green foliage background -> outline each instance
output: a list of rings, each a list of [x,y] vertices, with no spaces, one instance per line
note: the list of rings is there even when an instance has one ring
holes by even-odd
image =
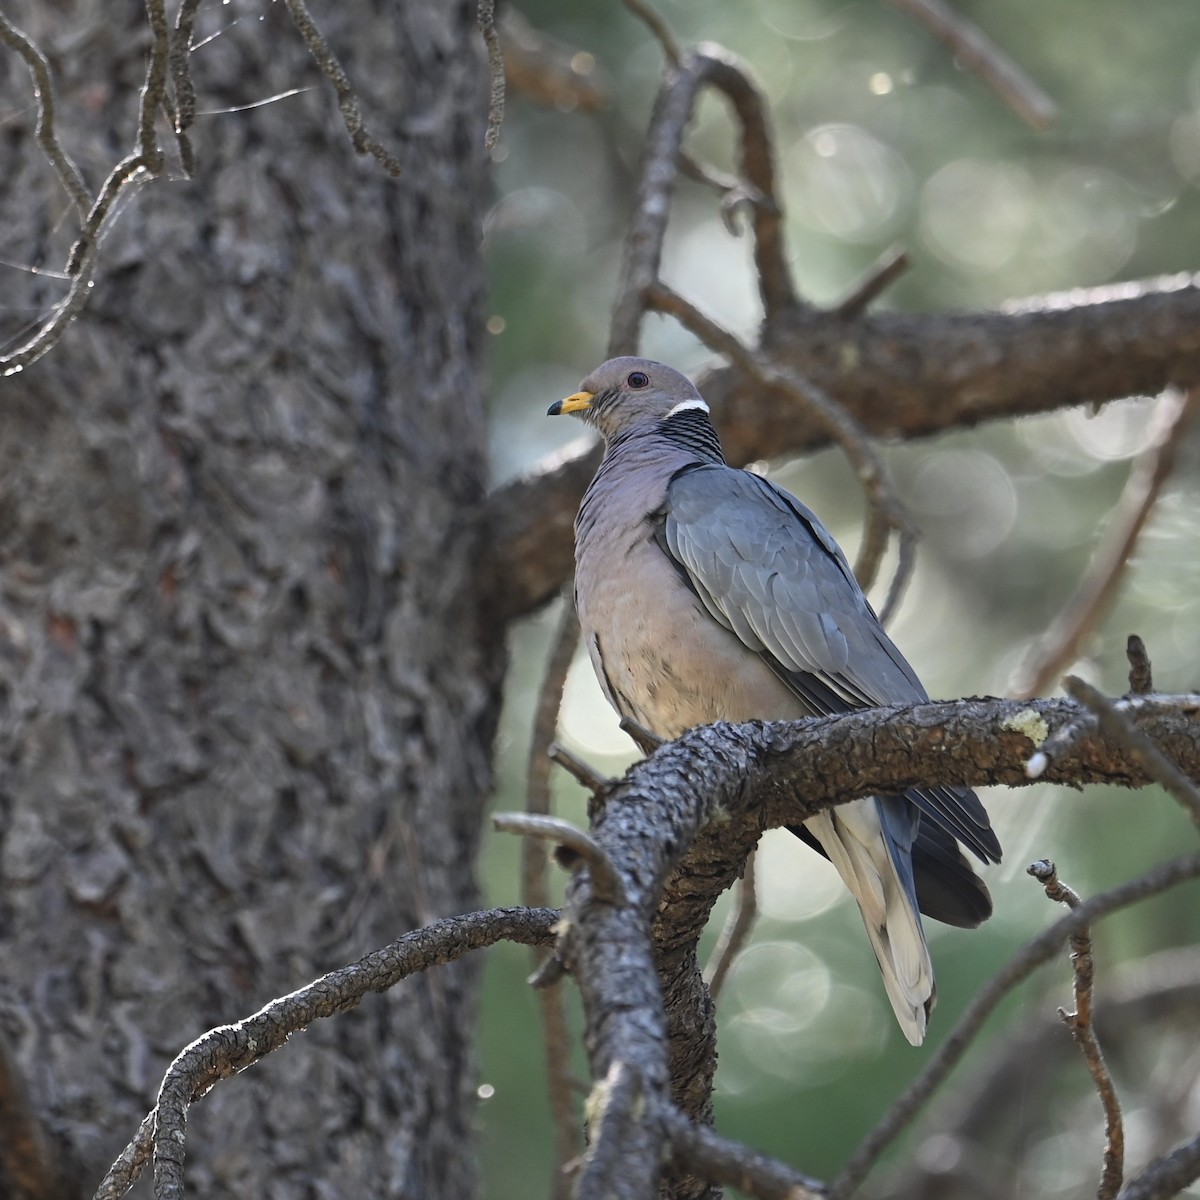
[[[994,307],[1019,297],[1197,269],[1200,248],[1200,8],[1191,0],[978,1],[958,7],[1016,58],[1060,106],[1051,131],[1033,133],[922,29],[889,5],[863,0],[660,0],[657,7],[682,41],[715,40],[745,58],[770,96],[793,268],[804,297],[823,305],[839,298],[886,247],[904,245],[913,266],[880,304],[906,310]],[[1006,848],[1005,864],[989,873],[998,913],[982,932],[931,929],[940,1000],[926,1047],[908,1048],[890,1015],[858,917],[824,863],[783,834],[769,838],[762,856],[764,918],[720,1005],[719,1127],[816,1175],[830,1175],[929,1055],[981,981],[1056,915],[1023,868],[1037,856],[1056,859],[1065,880],[1086,894],[1136,874],[1195,835],[1185,817],[1157,790],[1130,794],[1035,787],[986,797]],[[612,97],[598,113],[547,111],[511,94],[496,166],[497,197],[488,228],[493,320],[495,480],[512,477],[580,431],[542,417],[603,355],[625,220],[662,55],[647,31],[621,4],[526,1],[520,11],[537,27],[591,56]],[[1007,693],[1017,669],[1084,569],[1136,454],[1146,446],[1157,401],[1144,398],[1083,412],[999,424],[886,450],[902,494],[924,531],[917,576],[892,631],[936,696]],[[1193,438],[1142,541],[1124,593],[1074,669],[1115,694],[1125,689],[1125,635],[1145,637],[1162,691],[1200,688],[1200,584],[1197,451]],[[492,952],[484,1008],[486,1187],[493,1198],[542,1194],[551,1145],[535,1001],[525,984],[527,954],[511,947]],[[1001,1103],[1015,1132],[992,1148],[1006,1195],[1070,1196],[1095,1187],[1103,1126],[1081,1066],[1071,1058],[1061,1077],[1030,1061],[1024,1090]],[[751,342],[759,317],[747,243],[722,227],[714,194],[683,181],[677,196],[665,270],[669,283]],[[530,715],[554,612],[514,630],[498,809],[521,807]],[[1115,961],[1198,939],[1197,888],[1187,888],[1107,922],[1097,937],[1101,996]],[[803,461],[771,463],[779,478],[821,513],[853,557],[864,505],[844,461],[829,451]],[[632,758],[582,659],[574,666],[562,723],[566,739],[596,764],[616,772]],[[1148,1102],[1162,1045],[1149,1041],[1119,1062],[1134,1165],[1165,1120]],[[988,1030],[991,1039],[1049,1017],[1071,998],[1066,960],[1022,989]],[[731,170],[731,130],[721,104],[706,99],[689,141],[696,158]],[[644,352],[698,372],[712,356],[668,320],[649,320]],[[484,866],[491,901],[510,904],[518,898],[517,845],[492,834]],[[583,820],[578,788],[558,780],[562,811]],[[1184,1085],[1179,1116],[1200,1121],[1200,1091]],[[945,1150],[926,1130],[906,1148],[927,1158]],[[1189,1045],[1178,1069],[1199,1073]]]

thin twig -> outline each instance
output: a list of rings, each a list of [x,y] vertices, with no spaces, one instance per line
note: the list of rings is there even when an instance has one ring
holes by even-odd
[[[1124,1169],[1124,1130],[1121,1110],[1114,1083],[1106,1065],[1092,1019],[1094,980],[1095,969],[1090,928],[1084,927],[1071,934],[1070,941],[1074,983],[1075,1012],[1069,1013],[1060,1008],[1059,1013],[1081,1051],[1105,1112],[1106,1136],[1101,1179],[1096,1200],[1114,1200],[1121,1186]],[[1082,903],[1078,894],[1058,879],[1054,862],[1040,859],[1028,868],[1028,873],[1042,884],[1048,898],[1077,910]]]
[[[375,139],[365,127],[354,91],[343,67],[319,30],[303,0],[286,0],[288,10],[314,62],[334,87],[342,117],[355,151],[361,155],[371,154],[390,176],[399,177],[403,171],[402,164]]]
[[[845,453],[868,497],[870,509],[877,510],[889,527],[898,531],[900,547],[900,563],[885,612],[905,586],[914,561],[912,551],[915,535],[912,523],[894,491],[882,461],[862,427],[844,408],[811,382],[794,374],[790,369],[763,360],[727,330],[700,312],[694,305],[660,282],[646,290],[647,307],[673,316],[700,339],[764,387],[778,389],[822,421]],[[886,538],[878,537],[879,517],[869,510],[866,531],[855,572],[864,591],[872,585],[886,547]]]
[[[1122,701],[1112,701],[1086,682],[1074,676],[1067,676],[1063,683],[1069,695],[1090,710],[1095,716],[1101,729],[1109,738],[1126,747],[1129,752],[1163,788],[1177,800],[1198,827],[1200,827],[1200,790],[1163,752],[1148,736],[1134,726],[1122,710]]]
[[[868,270],[865,275],[838,304],[830,310],[831,316],[845,320],[852,320],[861,315],[875,299],[909,268],[910,261],[904,248],[894,248],[886,251]]]
[[[623,880],[615,865],[604,849],[583,830],[569,822],[556,817],[511,812],[493,814],[493,828],[499,831],[554,841],[556,845],[555,859],[566,869],[573,872],[586,864],[590,869],[593,896],[599,901],[621,907],[628,903]]]
[[[497,19],[502,42],[506,88],[527,97],[537,104],[563,111],[593,111],[607,104],[612,94],[611,78],[597,65],[595,57],[576,46],[562,42],[532,24],[511,4],[505,4]]]
[[[547,986],[545,952],[533,949],[533,964],[546,1056],[547,1085],[554,1131],[555,1157],[551,1191],[556,1200],[565,1200],[569,1193],[569,1181],[562,1168],[579,1155],[582,1148],[574,1084],[570,1064],[571,1039],[566,1017],[563,989]],[[527,810],[532,814],[549,815],[553,809],[550,748],[554,740],[565,682],[579,639],[579,627],[572,596],[567,588],[536,705],[527,766]],[[550,902],[547,874],[549,863],[544,842],[536,837],[522,840],[521,898],[528,907],[547,907]],[[558,963],[551,950],[549,961]]]
[[[730,1187],[759,1200],[817,1200],[827,1194],[824,1184],[746,1146],[723,1138],[710,1127],[696,1123],[673,1106],[660,1116],[666,1129],[672,1157],[677,1166],[714,1185]]]
[[[931,1095],[957,1065],[999,1003],[1035,969],[1055,957],[1069,936],[1115,911],[1165,891],[1185,881],[1200,878],[1200,853],[1187,855],[1161,863],[1139,877],[1092,897],[1021,948],[1013,958],[978,991],[951,1032],[916,1078],[861,1143],[830,1189],[833,1200],[844,1200],[856,1190],[882,1154],[908,1125]]]
[[[179,1053],[164,1076],[157,1105],[109,1171],[93,1200],[114,1200],[135,1183],[154,1150],[156,1198],[174,1200],[183,1196],[183,1163],[187,1108],[222,1080],[231,1077],[286,1043],[289,1038],[315,1021],[354,1009],[369,992],[383,992],[412,973],[452,961],[504,939],[524,944],[550,944],[559,915],[557,910],[514,908],[487,910],[441,919],[273,1001],[240,1022],[211,1029]]]
[[[776,193],[773,142],[765,98],[742,63],[720,47],[705,43],[698,49],[705,63],[708,81],[725,95],[737,117],[741,129],[739,174],[759,200],[752,208],[755,269],[766,324],[770,324],[802,307],[796,295],[787,258],[784,236],[783,207]]]
[[[893,6],[915,18],[947,46],[962,64],[973,71],[998,94],[1015,113],[1035,130],[1044,130],[1057,119],[1057,108],[1053,100],[1003,51],[975,26],[940,0],[890,0]]]
[[[65,297],[53,306],[51,317],[40,324],[28,340],[11,353],[0,355],[0,376],[12,376],[37,360],[58,342],[66,328],[87,303],[92,287],[98,246],[105,222],[118,199],[145,176],[154,176],[162,170],[163,156],[154,134],[155,116],[164,105],[170,43],[163,0],[147,0],[147,8],[154,39],[139,102],[138,121],[138,150],[116,163],[90,207],[82,180],[64,156],[60,162],[50,157],[62,180],[63,162],[68,166],[68,177],[63,181],[78,208],[81,202],[88,208],[79,235],[68,256],[65,273],[73,281]],[[48,72],[44,77],[34,72],[39,93],[39,123],[44,125],[47,101],[50,105],[52,131],[53,98]],[[20,43],[5,39],[12,46],[25,56]]]
[[[765,199],[753,208],[756,271],[768,321],[798,306],[784,250],[782,209],[775,195],[772,147],[763,98],[741,65],[717,48],[705,46],[701,51],[684,55],[676,66],[669,67],[659,91],[647,134],[633,218],[625,244],[625,259],[610,328],[608,357],[636,352],[641,324],[651,288],[658,284],[663,244],[684,136],[702,86],[711,85],[722,91],[732,104],[741,126],[741,174],[755,193]]]
[[[659,42],[665,57],[670,64],[677,67],[682,59],[678,43],[666,21],[644,0],[624,0],[625,6],[643,21]]]
[[[535,990],[549,989],[559,982],[567,973],[565,965],[555,952],[551,951],[550,955],[543,960],[527,979],[528,985]],[[572,1089],[578,1084],[573,1076],[569,1076]],[[565,1162],[562,1167],[565,1171]]]
[[[87,188],[78,169],[57,138],[55,131],[56,99],[48,61],[34,42],[0,13],[0,40],[23,58],[33,78],[38,115],[35,136],[46,158],[50,163],[76,209],[80,221],[85,220],[91,201]]]
[[[613,781],[600,773],[564,746],[555,742],[548,751],[548,757],[567,772],[595,795],[602,794],[612,787]]]
[[[916,555],[916,533],[902,532],[898,538],[897,557],[897,567],[892,577],[886,597],[879,613],[880,622],[886,627],[891,621],[898,609],[915,569]]]
[[[164,156],[155,132],[155,126],[159,112],[165,106],[170,46],[170,29],[166,15],[165,0],[146,0],[146,8],[153,41],[146,77],[140,97],[138,121],[138,150],[143,168],[153,177],[162,173]]]
[[[527,779],[527,812],[549,816],[553,811],[550,752],[554,742],[565,682],[579,639],[579,627],[569,587],[565,592],[562,609],[551,640],[551,647],[535,709],[526,769]],[[550,902],[545,878],[550,858],[541,839],[529,838],[522,845],[521,901],[532,907],[545,906]]]
[[[170,46],[169,62],[174,98],[176,139],[180,152],[181,163],[184,173],[190,177],[194,170],[194,157],[189,132],[196,116],[196,96],[190,70],[193,31],[200,0],[182,0],[178,10]]]
[[[631,738],[642,752],[647,755],[652,754],[663,745],[665,740],[644,727],[636,721],[626,716],[621,716],[618,727]]]
[[[1137,634],[1130,634],[1127,640],[1126,653],[1129,664],[1129,692],[1133,695],[1144,695],[1153,692],[1153,679],[1152,666],[1148,652],[1142,639]]]
[[[488,120],[484,143],[486,151],[490,153],[498,142],[504,114],[505,98],[505,69],[503,52],[499,35],[496,27],[495,0],[478,0],[477,20],[483,35],[487,51],[490,79],[490,90]]]
[[[1086,706],[1074,719],[1064,724],[1043,740],[1036,752],[1030,756],[1025,765],[1026,778],[1040,779],[1050,766],[1098,727],[1099,719],[1095,712],[1087,710]],[[1190,702],[1191,693],[1173,697],[1156,693],[1147,695],[1128,695],[1115,702],[1118,712],[1131,720],[1168,711],[1192,713],[1197,710],[1182,707]],[[1122,740],[1121,745],[1127,748],[1128,743]]]
[[[721,197],[719,212],[724,226],[732,236],[740,236],[741,231],[736,216],[741,210],[761,205],[776,211],[774,198],[765,196],[745,180],[718,170],[710,165],[701,163],[685,152],[680,152],[678,163],[681,174],[716,191]]]
[[[1176,464],[1179,449],[1200,410],[1200,388],[1192,388],[1180,397],[1161,400],[1152,420],[1156,428],[1149,447],[1135,459],[1122,492],[1083,579],[1038,646],[1036,659],[1024,671],[1013,691],[1024,698],[1042,694],[1078,656],[1081,645],[1111,607],[1141,535]]]
[[[733,963],[748,939],[757,918],[756,869],[757,850],[748,855],[742,876],[735,890],[734,906],[723,928],[704,973],[711,997],[716,1002]]]

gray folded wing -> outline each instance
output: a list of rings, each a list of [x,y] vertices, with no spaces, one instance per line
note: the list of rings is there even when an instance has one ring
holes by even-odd
[[[812,512],[766,479],[724,466],[704,464],[681,470],[670,482],[656,537],[714,620],[735,634],[747,648],[763,656],[782,681],[815,715],[842,712],[861,707],[927,700],[927,695],[915,673],[888,637],[862,593],[842,552]],[[932,787],[910,790],[905,796],[926,816],[985,861],[999,861],[1000,847],[976,794],[964,788]]]

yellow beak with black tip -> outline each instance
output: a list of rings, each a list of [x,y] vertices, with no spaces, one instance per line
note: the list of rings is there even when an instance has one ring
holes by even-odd
[[[589,409],[595,394],[585,391],[580,391],[562,400],[557,401],[550,405],[547,411],[547,415],[553,416],[578,412]]]

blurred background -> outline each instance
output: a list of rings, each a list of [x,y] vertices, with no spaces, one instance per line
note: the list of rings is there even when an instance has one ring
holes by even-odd
[[[832,0],[658,0],[656,7],[682,42],[714,40],[745,59],[770,97],[793,272],[805,299],[835,303],[889,246],[906,248],[912,267],[877,305],[902,310],[998,307],[1026,297],[1198,269],[1200,254],[1200,8],[1191,0],[978,1],[957,6],[1018,61],[1059,106],[1050,130],[1033,132],[922,28],[889,4]],[[827,864],[784,833],[768,835],[759,856],[761,919],[720,1000],[719,1128],[818,1175],[830,1175],[930,1055],[973,993],[1019,945],[1059,916],[1024,870],[1034,858],[1053,857],[1064,880],[1086,895],[1135,875],[1189,843],[1195,829],[1162,792],[1070,791],[1041,786],[984,796],[1007,852],[988,875],[997,915],[978,933],[930,927],[940,998],[926,1046],[909,1048],[892,1019],[857,913]],[[642,139],[659,76],[661,49],[623,6],[524,0],[516,15],[553,40],[586,88],[549,108],[511,90],[495,164],[496,199],[486,227],[491,280],[494,483],[519,475],[582,431],[542,415],[601,360]],[[1085,571],[1134,463],[1151,445],[1174,399],[1147,397],[885,448],[899,491],[923,532],[916,575],[891,631],[935,697],[1011,694],[1030,653]],[[1102,1142],[1101,1108],[1054,1009],[1072,1002],[1066,955],[1017,992],[961,1070],[977,1079],[1010,1038],[1051,1030],[1024,1063],[1011,1066],[982,1123],[996,1130],[987,1157],[972,1154],[972,1195],[1094,1195]],[[1115,603],[1071,669],[1116,695],[1126,689],[1125,637],[1143,635],[1162,691],[1200,688],[1200,455],[1193,435],[1162,492]],[[501,1199],[541,1193],[550,1165],[549,1119],[525,952],[510,946],[490,952],[481,1087],[487,1194]],[[1127,1116],[1130,1166],[1200,1125],[1194,999],[1188,1027],[1114,1016],[1107,1030]],[[750,343],[760,319],[747,239],[729,235],[712,192],[683,180],[677,194],[664,271],[669,284]],[[1096,935],[1099,999],[1146,976],[1117,964],[1198,940],[1200,889],[1192,885],[1108,920]],[[522,808],[530,720],[556,610],[514,629],[497,809]],[[771,474],[816,509],[854,559],[864,502],[838,451],[769,463]],[[580,656],[569,677],[559,733],[569,746],[605,772],[619,773],[635,756]],[[965,1194],[961,1144],[926,1127],[902,1152],[950,1195]],[[667,319],[650,317],[642,351],[698,375],[713,356]],[[731,171],[731,129],[721,102],[707,98],[689,139],[694,158]],[[515,903],[519,888],[517,840],[489,834],[484,869],[490,903]],[[563,815],[584,820],[580,789],[560,774],[556,792]]]

